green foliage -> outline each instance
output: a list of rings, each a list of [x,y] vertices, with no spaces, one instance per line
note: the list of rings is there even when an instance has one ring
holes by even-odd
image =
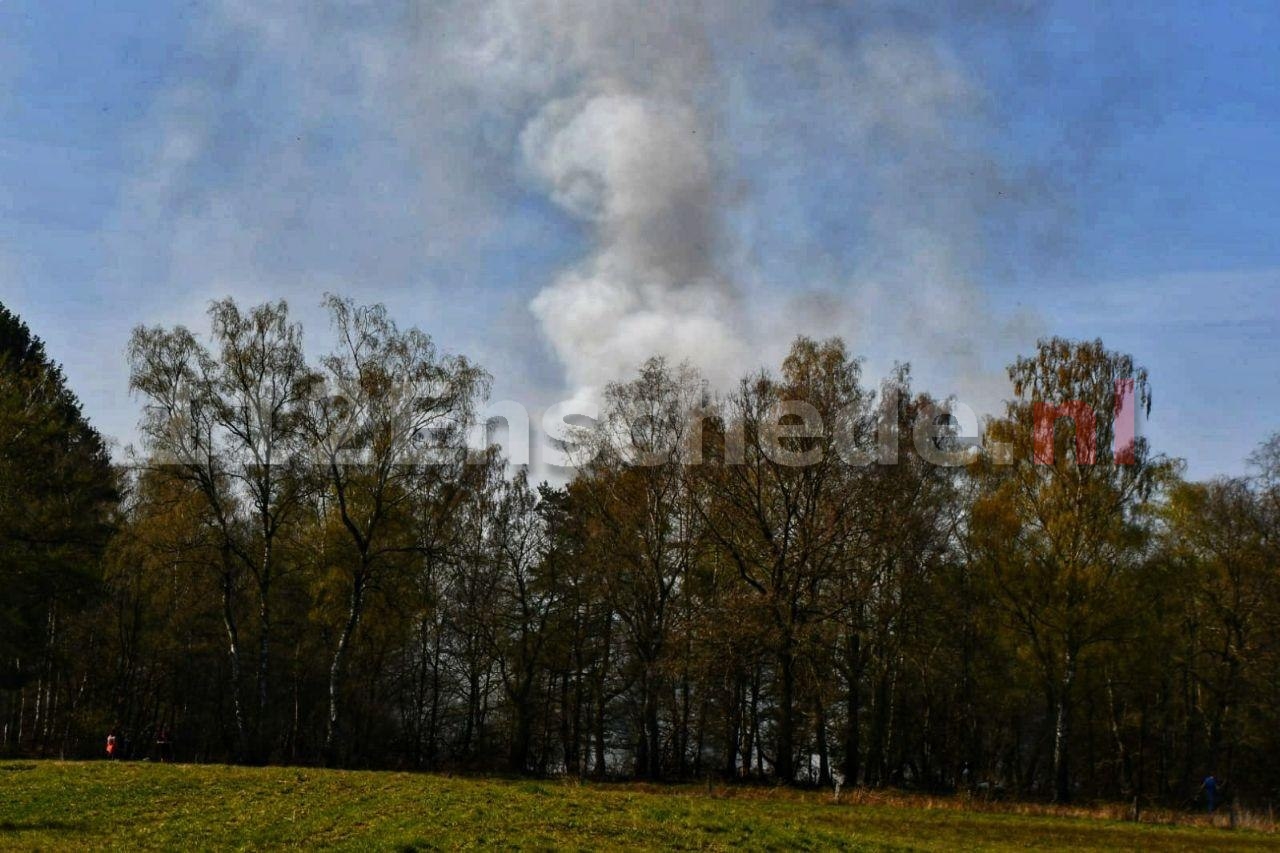
[[[83,605],[92,593],[100,573],[99,558],[111,531],[117,484],[103,440],[83,418],[79,404],[66,385],[61,369],[49,360],[39,339],[9,310],[0,305],[0,591],[0,690],[26,682],[54,639],[58,610],[67,616]]]

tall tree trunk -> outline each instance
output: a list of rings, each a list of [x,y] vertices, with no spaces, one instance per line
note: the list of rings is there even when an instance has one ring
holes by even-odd
[[[337,749],[341,684],[344,667],[353,637],[362,617],[365,580],[365,572],[362,568],[353,579],[349,603],[347,618],[335,649],[329,669],[328,690],[328,712],[326,733],[324,747],[324,755],[327,763],[334,764],[337,759]]]
[[[528,758],[532,733],[530,715],[525,711],[517,711],[516,725],[509,757],[509,769],[515,774],[523,774],[528,772]]]
[[[1132,757],[1124,738],[1122,714],[1123,710],[1117,697],[1113,681],[1109,672],[1106,676],[1106,688],[1110,727],[1117,758],[1117,765],[1120,771],[1118,789],[1121,794],[1131,794],[1135,787]]]
[[[257,668],[257,710],[255,726],[254,760],[265,763],[271,759],[269,724],[267,716],[269,681],[269,670],[271,614],[266,598],[266,591],[263,590],[259,610],[260,631]]]
[[[647,663],[646,668],[644,709],[644,737],[647,741],[648,764],[644,771],[647,778],[654,781],[660,780],[662,776],[662,760],[661,737],[659,718],[660,686],[659,679],[652,673],[656,666]]]
[[[731,682],[729,699],[725,712],[725,745],[724,776],[729,779],[734,778],[738,773],[737,761],[741,735],[742,708],[744,699],[744,690],[741,676],[735,673]]]
[[[680,693],[680,703],[681,707],[680,716],[679,737],[677,738],[676,759],[676,772],[679,777],[687,777],[689,748],[692,740],[691,726],[692,716],[692,708],[690,678],[687,661],[682,678]]]
[[[889,708],[890,698],[889,675],[887,670],[881,672],[875,684],[867,761],[865,771],[867,785],[877,787],[887,783],[887,741],[889,725]]]
[[[1054,774],[1054,802],[1065,803],[1070,800],[1069,756],[1071,695],[1074,683],[1075,671],[1075,655],[1069,647],[1064,656],[1064,671],[1057,691],[1054,736],[1053,766]]]
[[[765,774],[763,751],[761,747],[760,702],[760,684],[761,678],[760,667],[757,663],[753,671],[750,693],[749,711],[750,727],[745,753],[746,769],[750,771],[752,760],[752,752],[754,748],[757,775],[762,778]]]
[[[259,643],[256,679],[257,695],[257,710],[254,731],[253,760],[264,763],[270,760],[270,723],[268,719],[270,651],[272,628],[272,614],[270,604],[272,545],[270,534],[265,534],[262,559],[259,575]]]
[[[579,776],[577,745],[573,737],[576,733],[573,729],[569,685],[570,675],[566,672],[558,675],[559,690],[559,733],[566,776]]]
[[[861,684],[862,671],[860,637],[857,633],[852,633],[848,641],[847,655],[848,681],[846,688],[846,722],[842,770],[845,786],[857,786],[859,779],[861,742],[860,738]]]
[[[779,694],[778,727],[775,761],[775,773],[779,780],[788,785],[795,783],[794,746],[795,724],[795,704],[794,699],[795,677],[795,663],[791,637],[785,636],[779,654]]]
[[[606,711],[602,692],[597,698],[596,714],[594,723],[595,759],[593,774],[596,778],[601,779],[605,778],[607,774],[606,719]]]
[[[515,725],[508,758],[508,766],[511,773],[522,774],[528,772],[528,759],[532,734],[532,710],[530,706],[530,698],[532,679],[531,674],[512,697]],[[570,759],[566,754],[566,762]]]
[[[825,787],[831,786],[832,780],[829,758],[829,749],[826,728],[826,714],[825,709],[820,698],[815,698],[815,721],[817,748],[819,759],[819,770],[818,785]]]
[[[428,768],[434,768],[438,757],[442,694],[442,660],[441,633],[438,629],[433,631],[431,654],[431,700],[428,723],[426,754]]]
[[[237,622],[234,610],[234,587],[232,573],[224,570],[222,578],[222,599],[224,628],[227,634],[232,704],[236,738],[235,751],[237,761],[245,761],[247,746],[247,733],[241,697],[241,653]],[[224,560],[229,561],[229,557],[224,556]]]
[[[604,778],[608,773],[606,736],[607,714],[606,682],[611,659],[613,614],[608,612],[604,621],[604,628],[602,640],[602,657],[598,673],[593,680],[596,702],[594,728],[595,745],[596,749],[594,775],[598,778]]]

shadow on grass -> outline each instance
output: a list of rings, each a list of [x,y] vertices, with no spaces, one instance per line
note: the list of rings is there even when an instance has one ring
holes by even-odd
[[[47,832],[84,832],[87,828],[87,824],[82,821],[44,820],[18,821],[4,820],[0,822],[0,833],[10,833],[40,831]]]

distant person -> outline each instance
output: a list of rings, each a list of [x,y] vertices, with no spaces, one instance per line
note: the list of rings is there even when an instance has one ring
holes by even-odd
[[[171,762],[172,758],[171,751],[171,736],[168,727],[159,729],[156,742],[157,746],[158,760],[163,763]]]
[[[1218,781],[1212,771],[1204,780],[1202,784],[1202,789],[1205,794],[1207,813],[1212,814],[1216,808]]]
[[[117,737],[113,729],[108,735],[106,741],[106,753],[108,760],[115,760],[117,756]]]

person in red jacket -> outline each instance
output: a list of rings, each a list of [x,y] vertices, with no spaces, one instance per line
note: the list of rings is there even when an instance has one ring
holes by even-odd
[[[106,752],[108,760],[114,760],[116,756],[117,746],[117,738],[113,729],[108,735],[106,741]]]

